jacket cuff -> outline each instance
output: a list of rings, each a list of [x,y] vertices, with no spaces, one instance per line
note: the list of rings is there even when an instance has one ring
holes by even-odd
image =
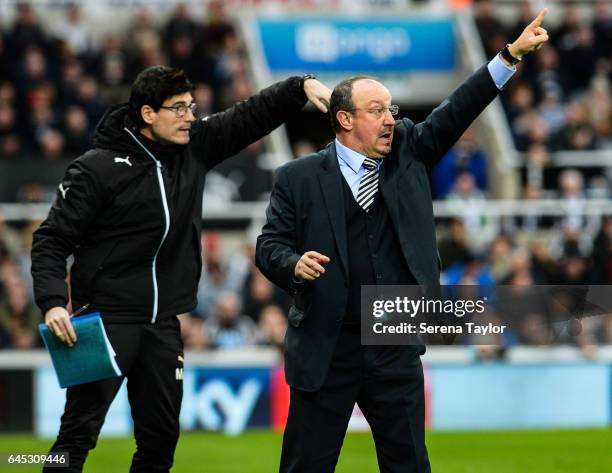
[[[308,99],[304,91],[303,82],[303,76],[292,76],[285,80],[289,86],[290,93],[293,98],[300,107],[304,107],[308,101]]]
[[[295,254],[288,258],[287,263],[287,267],[290,268],[289,286],[291,294],[296,294],[303,287],[304,281],[298,280],[295,276],[295,267],[302,256]]]
[[[55,307],[66,307],[67,303],[66,299],[59,297],[49,297],[39,302],[38,305],[42,313],[43,318],[47,311]]]

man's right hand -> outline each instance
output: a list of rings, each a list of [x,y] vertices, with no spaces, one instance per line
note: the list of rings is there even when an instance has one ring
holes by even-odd
[[[316,279],[325,272],[325,270],[322,265],[329,262],[330,258],[315,251],[309,251],[304,253],[296,265],[294,271],[295,277],[302,280],[311,281]]]
[[[49,328],[52,333],[64,343],[71,347],[76,343],[77,339],[75,332],[70,319],[70,315],[66,309],[62,307],[54,307],[46,312],[45,317],[45,323]]]
[[[314,78],[308,78],[303,85],[304,91],[309,101],[322,113],[327,113],[332,92],[329,88]]]

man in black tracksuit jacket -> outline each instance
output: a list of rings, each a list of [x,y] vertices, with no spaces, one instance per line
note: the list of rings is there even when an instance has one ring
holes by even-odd
[[[331,91],[310,76],[293,77],[274,85],[221,113],[196,121],[191,84],[182,70],[159,66],[144,70],[133,84],[129,103],[110,108],[98,125],[93,141],[94,147],[69,165],[49,214],[34,235],[32,251],[32,270],[36,300],[51,331],[69,346],[78,343],[66,307],[69,301],[66,279],[66,261],[69,255],[75,255],[70,277],[70,300],[74,311],[88,304],[88,312],[100,311],[121,372],[126,378],[137,446],[130,472],[169,472],[179,433],[179,415],[182,393],[183,348],[177,316],[196,307],[196,293],[201,267],[200,237],[204,176],[209,169],[269,133],[302,108],[308,98],[323,112]],[[58,436],[51,450],[70,452],[70,472],[80,472],[90,449],[94,447],[107,411],[123,380],[118,377],[68,388],[66,405]]]

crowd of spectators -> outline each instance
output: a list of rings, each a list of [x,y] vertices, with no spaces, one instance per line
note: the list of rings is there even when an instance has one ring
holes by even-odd
[[[561,232],[557,241],[552,241],[549,234],[537,236],[534,232],[528,233],[532,238],[522,239],[516,234],[499,234],[483,249],[478,247],[463,218],[455,218],[438,229],[442,273],[441,282],[446,285],[456,285],[467,286],[476,285],[485,287],[495,285],[531,288],[539,286],[607,286],[612,284],[612,216],[603,219],[590,251],[582,250],[578,231],[573,231],[569,228]],[[505,309],[512,308],[517,311],[512,318],[523,320],[521,328],[513,334],[512,338],[493,342],[503,346],[518,343],[542,345],[552,344],[554,333],[550,324],[550,313],[536,304],[529,304],[520,295],[505,304]],[[595,308],[595,317],[584,318],[581,332],[556,341],[556,343],[567,343],[577,345],[590,354],[596,344],[612,344],[612,302],[606,302]],[[582,306],[574,312],[584,316],[588,311]],[[575,313],[567,310],[565,320]]]
[[[252,345],[264,345],[282,348],[284,334],[287,324],[286,316],[291,300],[289,296],[271,283],[255,266],[255,249],[253,244],[245,245],[243,251],[233,252],[231,257],[224,256],[221,236],[214,232],[204,233],[202,240],[203,254],[203,269],[198,291],[198,305],[193,312],[182,317],[183,334],[186,345],[193,348],[205,348],[226,349]]]
[[[581,8],[577,2],[550,6],[557,12],[562,11],[561,21],[545,20],[550,39],[536,54],[526,56],[514,77],[508,84],[501,96],[516,148],[525,155],[526,179],[531,187],[536,186],[543,190],[552,189],[556,186],[557,174],[551,165],[551,152],[568,151],[612,150],[612,4],[607,0],[597,0],[591,9]],[[476,1],[475,20],[487,56],[492,57],[521,32],[535,15],[532,2],[527,0],[519,2],[518,15],[513,22],[503,21],[497,10],[499,6],[492,0]]]
[[[551,150],[586,150],[612,147],[611,97],[610,82],[612,71],[612,9],[609,1],[600,0],[595,3],[591,18],[584,18],[578,5],[570,3],[563,7],[563,17],[560,23],[552,24],[548,20],[546,26],[551,40],[537,53],[526,57],[502,96],[517,148],[522,151],[526,151],[535,144],[544,144]],[[531,1],[520,1],[519,14],[514,24],[504,24],[495,13],[495,1],[482,0],[477,5],[476,22],[487,56],[491,57],[504,47],[512,38],[517,37],[535,15]]]
[[[186,5],[180,4],[169,19],[158,26],[147,8],[135,12],[129,28],[122,35],[110,34],[96,45],[83,19],[84,12],[76,3],[65,6],[64,19],[50,28],[43,28],[35,7],[22,1],[16,5],[16,17],[6,31],[0,30],[0,159],[21,159],[25,156],[35,159],[58,160],[74,158],[88,148],[90,136],[108,105],[127,100],[130,84],[140,70],[151,65],[166,64],[184,69],[195,84],[195,97],[200,115],[204,116],[251,95],[251,87],[247,78],[243,49],[232,22],[226,16],[222,1],[211,1],[206,16],[201,21],[193,16]]]
[[[522,245],[522,252],[529,251],[535,236],[546,239],[546,247],[553,252],[557,268],[561,270],[568,255],[579,257],[588,276],[582,279],[595,284],[607,284],[610,280],[610,270],[601,269],[609,263],[609,249],[604,244],[607,225],[599,216],[586,216],[584,211],[590,199],[609,200],[612,196],[612,165],[589,164],[589,150],[612,154],[612,4],[605,0],[591,2],[589,9],[577,2],[549,6],[551,11],[544,24],[551,38],[536,54],[526,56],[501,94],[502,102],[515,145],[523,159],[520,176],[521,198],[528,202],[554,198],[564,210],[564,215],[559,217],[532,215],[508,218],[486,216],[482,209],[493,193],[487,180],[491,160],[477,144],[472,131],[468,130],[455,146],[433,170],[431,183],[434,199],[458,202],[458,222],[442,226],[451,235],[461,222],[470,251],[479,255],[486,254],[498,246],[499,237]],[[514,15],[502,11],[499,2],[480,0],[474,4],[475,21],[487,57],[491,58],[522,31],[535,16],[533,2],[526,0],[520,1]],[[584,151],[584,167],[566,167],[555,161],[555,153],[562,151]],[[546,281],[536,280],[536,284],[555,283],[563,278],[563,274],[557,274]]]

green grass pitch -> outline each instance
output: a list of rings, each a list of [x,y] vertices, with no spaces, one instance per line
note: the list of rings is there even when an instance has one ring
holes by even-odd
[[[594,430],[458,433],[429,432],[427,439],[433,473],[600,473],[612,471],[612,429]],[[281,442],[280,434],[265,431],[252,431],[234,438],[208,433],[182,433],[176,453],[173,473],[273,473],[277,471]],[[128,471],[135,441],[127,438],[103,438],[89,457],[84,469],[85,473],[103,473]],[[373,443],[370,434],[347,434],[336,473],[373,473],[378,472]],[[32,452],[41,453],[46,451],[50,444],[49,440],[41,440],[29,435],[0,435],[0,453]],[[1,465],[0,472],[15,473],[39,472],[40,468]]]

